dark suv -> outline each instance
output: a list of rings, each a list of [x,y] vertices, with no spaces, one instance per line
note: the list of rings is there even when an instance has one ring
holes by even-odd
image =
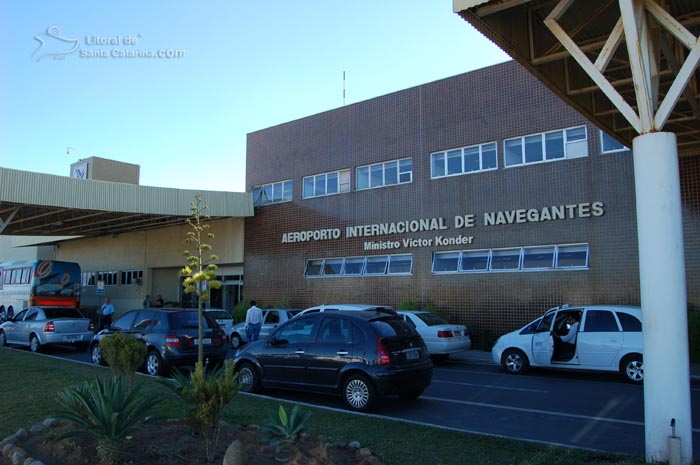
[[[267,340],[251,343],[239,351],[234,359],[244,391],[257,392],[264,388],[281,388],[339,394],[350,409],[360,411],[372,410],[381,395],[397,394],[403,398],[416,399],[432,381],[432,366],[425,343],[415,330],[398,316],[377,311],[337,312],[329,311],[298,316],[279,326]]]
[[[127,312],[114,321],[110,328],[101,331],[93,337],[90,348],[92,362],[96,364],[104,364],[99,345],[102,339],[116,333],[121,333],[133,336],[144,342],[148,349],[144,366],[145,372],[151,375],[167,375],[173,366],[195,366],[198,354],[198,310],[175,308],[146,308]],[[204,360],[214,364],[222,364],[227,354],[227,337],[211,315],[203,311]]]

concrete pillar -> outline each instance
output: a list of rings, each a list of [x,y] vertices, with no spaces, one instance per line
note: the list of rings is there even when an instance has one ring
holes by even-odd
[[[686,286],[678,156],[675,133],[657,132],[637,136],[633,142],[637,220],[638,226],[640,282],[643,323],[645,436],[646,460],[650,463],[669,461],[669,440],[671,419],[676,420],[676,436],[680,438],[682,465],[690,465],[692,458],[692,432],[690,398],[689,357]]]

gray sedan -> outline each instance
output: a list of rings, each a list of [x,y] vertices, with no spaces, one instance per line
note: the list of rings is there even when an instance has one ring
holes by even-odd
[[[261,339],[265,339],[278,325],[290,319],[301,310],[296,309],[263,309],[263,322],[261,327],[260,336]],[[243,322],[234,325],[230,333],[230,338],[231,344],[234,349],[238,349],[247,342],[247,338],[245,330],[245,323]]]
[[[0,325],[0,346],[11,345],[28,346],[32,352],[37,352],[44,346],[54,344],[73,345],[79,350],[87,350],[94,333],[94,326],[91,320],[84,317],[76,308],[68,307],[30,307],[23,310],[8,321]]]

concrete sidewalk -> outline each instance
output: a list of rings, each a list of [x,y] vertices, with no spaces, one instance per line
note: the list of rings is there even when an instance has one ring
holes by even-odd
[[[469,350],[454,354],[451,354],[449,359],[479,364],[488,364],[495,365],[490,351],[474,350]],[[694,380],[700,380],[700,363],[690,363],[690,378]]]

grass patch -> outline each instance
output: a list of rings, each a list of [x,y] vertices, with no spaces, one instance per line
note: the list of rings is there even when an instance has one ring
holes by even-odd
[[[389,465],[566,465],[640,465],[644,463],[643,458],[604,454],[470,434],[394,421],[305,407],[313,412],[308,424],[310,434],[322,434],[332,441],[358,441]],[[112,372],[107,368],[80,364],[36,355],[20,350],[0,348],[0,390],[3,394],[3,411],[0,426],[0,439],[12,434],[21,427],[27,428],[52,415],[58,408],[54,395],[62,388],[98,377],[110,377]],[[224,420],[244,425],[264,423],[269,411],[277,411],[280,402],[289,410],[294,404],[239,394],[224,410]],[[168,389],[150,377],[138,376],[136,382],[143,385],[143,390],[161,395],[164,401],[159,407],[159,415],[172,418],[183,418],[186,412],[184,407]]]

